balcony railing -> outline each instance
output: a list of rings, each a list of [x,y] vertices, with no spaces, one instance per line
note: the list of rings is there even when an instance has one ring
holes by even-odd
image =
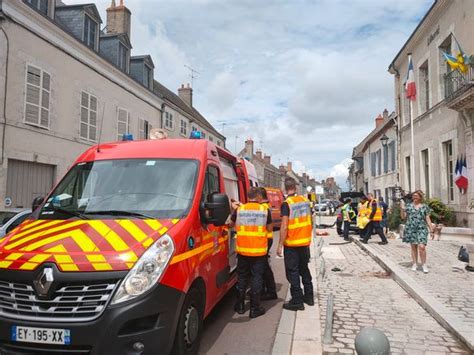
[[[452,71],[444,75],[445,83],[445,97],[448,101],[461,94],[470,88],[474,86],[474,68],[470,66],[468,71],[465,75],[457,70]]]

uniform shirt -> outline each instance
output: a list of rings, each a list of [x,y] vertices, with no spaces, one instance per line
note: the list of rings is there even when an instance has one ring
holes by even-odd
[[[290,209],[288,204],[286,201],[282,203],[281,208],[281,217],[289,217],[290,215]],[[295,194],[289,195],[288,194],[287,198],[290,197],[297,196],[296,192]]]
[[[272,219],[270,210],[268,210],[267,216],[267,220],[266,225],[268,225],[272,224]],[[235,212],[231,215],[231,219],[235,224],[237,217],[237,211],[233,211]]]

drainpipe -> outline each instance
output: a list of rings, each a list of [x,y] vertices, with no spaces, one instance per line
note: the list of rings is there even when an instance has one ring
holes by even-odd
[[[3,33],[6,39],[6,54],[5,77],[4,97],[3,108],[3,120],[2,135],[1,158],[0,165],[3,165],[4,161],[5,138],[6,134],[6,129],[7,121],[6,112],[8,85],[8,79],[9,57],[9,38],[6,32],[3,28],[3,26],[0,26],[0,29]],[[5,19],[0,16],[0,25],[2,25],[2,23]]]
[[[160,123],[160,129],[161,129],[165,128],[163,126],[163,118],[165,110],[165,105],[164,101],[161,105]]]

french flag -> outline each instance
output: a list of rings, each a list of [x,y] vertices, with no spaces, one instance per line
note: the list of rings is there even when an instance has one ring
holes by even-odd
[[[413,65],[411,53],[408,57],[408,62],[409,60],[407,79],[405,84],[406,96],[409,100],[415,101],[416,99],[416,86]]]
[[[459,166],[457,166],[457,170],[458,170],[456,174],[455,182],[457,186],[463,194],[467,191],[468,186],[467,167],[466,157],[462,157],[459,161]]]

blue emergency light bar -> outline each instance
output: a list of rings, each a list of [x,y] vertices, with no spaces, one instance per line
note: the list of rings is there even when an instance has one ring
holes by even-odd
[[[123,134],[122,139],[122,141],[132,141],[134,140],[133,135],[134,134]]]
[[[192,131],[190,135],[190,139],[200,139],[204,138],[202,136],[202,132],[198,131]]]

